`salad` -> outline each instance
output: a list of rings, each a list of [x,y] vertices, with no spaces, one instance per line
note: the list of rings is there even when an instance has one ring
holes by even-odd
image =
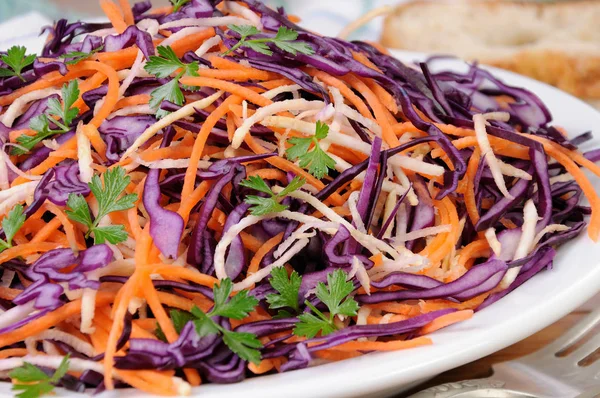
[[[600,232],[600,199],[581,168],[600,176],[600,151],[581,153],[577,146],[591,139],[590,132],[568,139],[539,98],[525,89],[507,85],[485,69],[470,64],[466,73],[432,71],[436,58],[417,65],[405,65],[376,44],[321,36],[297,26],[297,18],[254,1],[171,0],[172,6],[153,10],[149,1],[129,5],[127,0],[99,1],[111,23],[59,22],[44,29],[51,34],[39,57],[16,45],[0,55],[0,216],[0,372],[20,397],[37,397],[58,387],[92,392],[131,387],[156,395],[185,395],[202,383],[234,383],[249,377],[304,368],[325,361],[338,361],[377,351],[399,350],[432,344],[429,333],[467,319],[497,301],[552,264],[558,246],[586,230],[595,242]]]

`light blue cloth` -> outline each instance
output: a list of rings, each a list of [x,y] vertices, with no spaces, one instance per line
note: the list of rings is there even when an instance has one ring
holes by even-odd
[[[46,0],[0,0],[0,21],[4,21],[16,16],[22,15],[33,11],[37,11],[51,19],[56,19],[66,14],[64,10],[59,12],[58,8]]]

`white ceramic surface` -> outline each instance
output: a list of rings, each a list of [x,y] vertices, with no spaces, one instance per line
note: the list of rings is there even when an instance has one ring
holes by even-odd
[[[585,234],[560,248],[552,270],[543,272],[495,304],[477,313],[472,319],[439,331],[431,335],[435,344],[431,346],[395,352],[371,354],[344,361],[286,373],[255,378],[233,385],[205,385],[194,390],[194,395],[205,398],[242,397],[246,398],[339,397],[359,397],[391,395],[399,392],[418,381],[429,378],[450,369],[483,357],[519,341],[551,324],[583,304],[600,290],[600,244],[596,245]],[[552,111],[556,124],[564,127],[573,135],[591,130],[600,131],[600,113],[585,103],[552,87],[506,71],[494,70],[495,74],[509,84],[525,87],[539,95]],[[100,395],[104,396],[140,397],[144,395],[131,391],[115,392]],[[396,53],[399,58],[406,60],[422,59],[422,54]],[[10,385],[0,385],[0,396],[9,396]],[[61,391],[60,396],[76,397],[81,395]],[[600,140],[596,139],[585,147],[600,146]],[[593,177],[595,188],[600,192],[600,180]],[[456,65],[453,61],[445,61],[447,66]]]

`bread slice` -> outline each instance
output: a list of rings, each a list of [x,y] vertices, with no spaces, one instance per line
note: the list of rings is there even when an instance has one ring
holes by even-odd
[[[432,0],[416,0],[399,6],[386,18],[381,41],[384,46],[409,50],[442,54],[449,54],[510,70],[546,82],[584,99],[600,99],[600,1],[590,0],[543,2],[499,0],[458,0],[454,1]]]

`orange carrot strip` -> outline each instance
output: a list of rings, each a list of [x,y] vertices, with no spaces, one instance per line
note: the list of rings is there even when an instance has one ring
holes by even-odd
[[[103,11],[106,15],[112,24],[116,31],[120,34],[124,32],[127,28],[127,24],[123,18],[121,11],[118,6],[109,0],[100,0],[100,5]]]
[[[308,71],[309,75],[317,78],[325,83],[330,86],[337,88],[344,97],[349,100],[352,105],[358,110],[361,115],[372,120],[376,120],[367,106],[345,83],[338,79],[322,71],[318,71],[311,68]]]
[[[196,179],[196,175],[198,168],[198,164],[201,158],[204,146],[210,133],[216,124],[229,110],[229,104],[241,103],[243,97],[236,95],[232,95],[220,104],[216,110],[212,112],[203,124],[194,144],[192,153],[190,157],[190,164],[187,168],[182,191],[182,197],[184,198],[189,197],[192,193]],[[201,79],[212,80],[214,79],[198,78],[193,79]],[[186,82],[182,84],[189,84],[193,82]],[[269,102],[270,101],[262,97],[260,97]],[[259,95],[253,92],[251,93],[253,94]],[[245,90],[250,91],[242,87]]]
[[[268,253],[283,240],[284,233],[282,232],[266,241],[256,252],[249,265],[247,272],[248,275],[252,274],[258,271],[259,266],[264,256]]]
[[[56,249],[63,246],[55,243],[43,242],[35,242],[33,243],[29,243],[23,244],[4,250],[0,255],[0,263],[3,263],[9,260],[19,257],[25,257],[32,254],[37,253],[41,253]]]
[[[0,359],[10,358],[17,357],[22,357],[27,355],[28,354],[28,350],[24,348],[14,348],[12,349],[8,349],[0,351]]]
[[[394,133],[392,125],[390,124],[387,116],[388,112],[379,99],[368,87],[362,80],[351,74],[342,77],[342,80],[347,82],[365,98],[367,102],[373,110],[376,119],[382,130],[382,137],[390,147],[397,147],[400,143]]]
[[[419,337],[409,340],[400,340],[383,342],[379,341],[353,341],[341,344],[331,348],[331,350],[347,352],[358,351],[394,351],[428,345],[432,345],[432,339],[425,337]]]
[[[15,330],[0,335],[0,347],[4,347],[15,343],[21,341],[26,337],[33,336],[58,324],[71,317],[81,312],[81,299],[70,302],[55,310],[39,318],[34,322],[31,322]],[[114,298],[113,293],[103,292],[98,292],[96,298],[96,306],[101,306],[110,303]]]
[[[466,186],[464,194],[465,205],[470,219],[473,225],[474,225],[479,221],[480,217],[477,206],[475,195],[474,179],[480,162],[481,156],[479,148],[476,148],[473,153],[469,161],[465,177],[466,181]]]
[[[420,330],[420,334],[425,335],[458,322],[466,320],[472,317],[475,311],[472,310],[463,310],[450,313],[442,316],[434,320],[425,326]]]
[[[125,23],[130,26],[134,24],[134,18],[131,6],[130,5],[128,0],[119,0],[119,4],[122,11]]]

